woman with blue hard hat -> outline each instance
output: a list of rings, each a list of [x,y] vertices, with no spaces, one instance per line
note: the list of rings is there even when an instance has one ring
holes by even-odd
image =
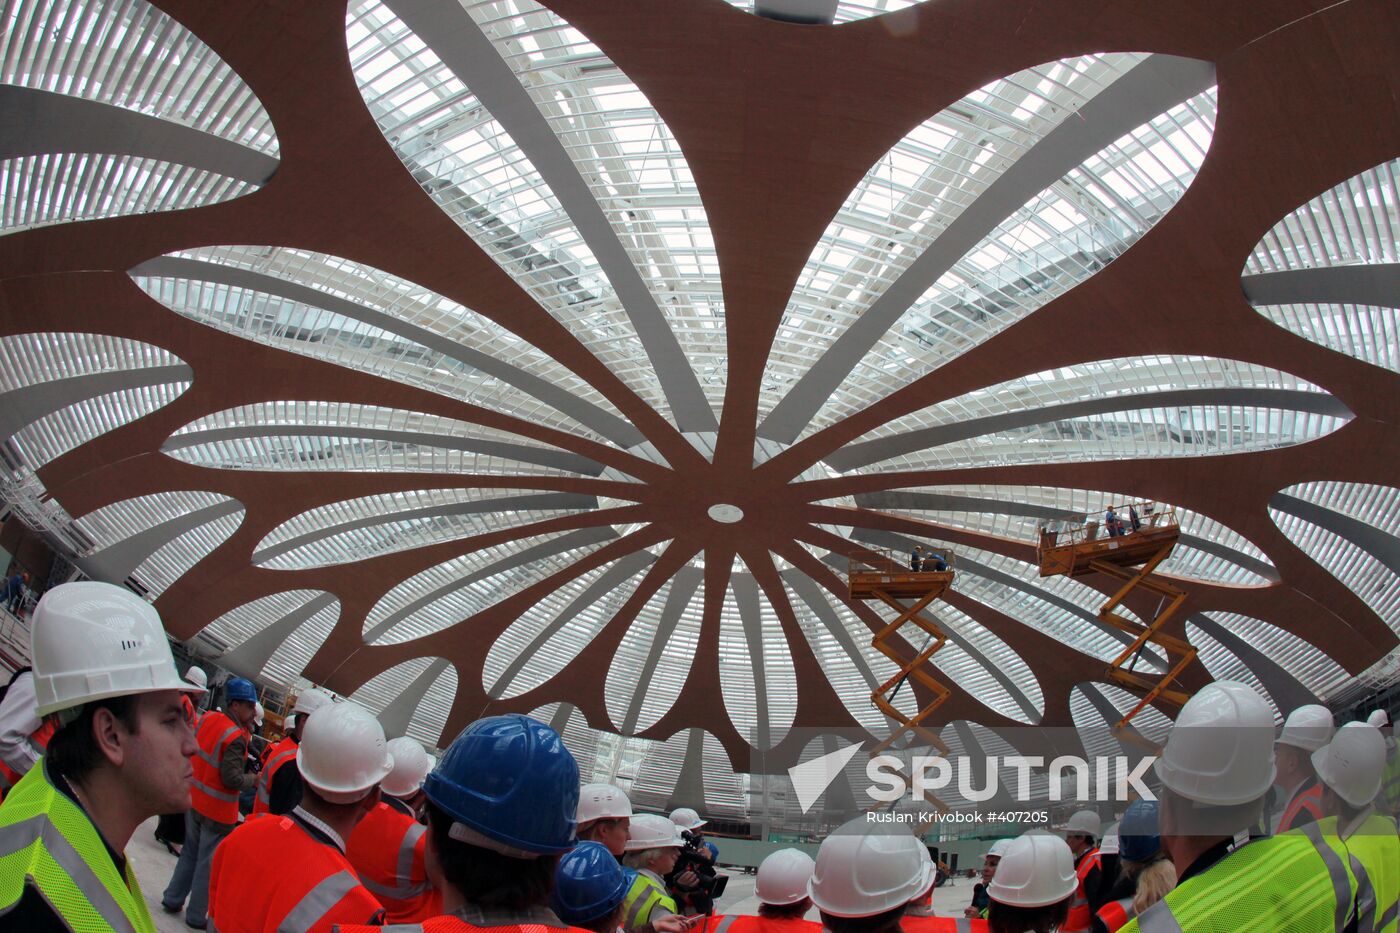
[[[1130,804],[1118,828],[1118,855],[1121,865],[1121,875],[1107,902],[1099,910],[1091,923],[1094,933],[1113,933],[1149,907],[1163,899],[1176,885],[1176,873],[1172,862],[1162,847],[1158,821],[1159,805],[1156,800],[1149,801],[1139,800]]]
[[[541,927],[568,928],[549,907],[558,859],[574,847],[579,789],[578,766],[557,732],[545,724],[517,713],[481,719],[467,727],[449,746],[423,784],[428,831],[426,866],[429,878],[442,894],[444,914],[420,922],[425,933],[466,933],[479,929],[536,931]],[[375,927],[340,925],[342,933],[370,933]]]

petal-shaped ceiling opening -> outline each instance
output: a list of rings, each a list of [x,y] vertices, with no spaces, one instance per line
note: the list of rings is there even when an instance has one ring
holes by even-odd
[[[1398,158],[1359,174],[1305,204],[1279,222],[1259,244],[1245,266],[1241,285],[1257,311],[1281,326],[1313,342],[1396,373],[1400,371],[1400,253],[1400,162]]]
[[[597,498],[583,494],[471,487],[455,489],[409,490],[338,502],[307,511],[279,525],[266,536],[254,551],[252,563],[272,569],[299,570],[359,561],[421,547],[496,532],[597,508]]]
[[[885,492],[860,494],[855,497],[856,506],[989,536],[1034,545],[1040,527],[1050,521],[1098,521],[1105,504],[1147,501],[1141,496],[1059,487],[1038,487],[999,485],[958,485],[934,487],[919,486]],[[1173,510],[1182,531],[1172,555],[1157,568],[1164,574],[1232,585],[1261,586],[1277,582],[1280,576],[1266,555],[1240,534],[1200,513],[1162,503]]]
[[[93,548],[77,562],[91,578],[119,583],[124,581],[134,584],[143,594],[153,598],[161,594],[202,559],[232,536],[244,519],[244,505],[228,496],[209,492],[191,491],[159,493],[115,502],[76,519],[76,527],[94,542]]]
[[[368,108],[401,160],[436,203],[522,287],[634,391],[685,430],[712,430],[724,390],[724,310],[715,251],[703,205],[680,147],[643,92],[591,42],[550,10],[530,0],[454,3],[425,7],[375,0],[355,0],[347,12],[347,39],[353,69]]]
[[[1121,718],[1137,706],[1141,698],[1116,686],[1100,682],[1080,684],[1071,690],[1070,703],[1071,717],[1089,758],[1112,757],[1130,753],[1141,754],[1143,749],[1115,736],[1112,729]],[[1133,718],[1130,724],[1147,742],[1161,744],[1165,742],[1173,723],[1157,707],[1149,705],[1140,710]]]
[[[220,664],[240,674],[286,690],[294,685],[316,652],[330,635],[340,615],[340,602],[330,593],[317,590],[291,590],[259,598],[228,611],[209,624],[191,642],[216,658]]]
[[[6,7],[6,29],[0,32],[0,96],[8,116],[6,158],[0,164],[0,234],[47,224],[199,207],[238,197],[264,185],[277,169],[278,143],[268,115],[246,84],[212,50],[171,17],[142,0],[103,3],[76,0],[47,3],[24,0]],[[158,60],[150,56],[153,47],[163,50]]]
[[[764,379],[762,436],[786,443],[813,433],[893,392],[995,335],[1090,277],[1123,252],[1167,213],[1193,181],[1212,139],[1216,106],[1213,65],[1173,56],[1113,53],[1047,63],[989,84],[922,124],[877,162],[848,199],[812,254],[795,290]]]
[[[604,694],[609,716],[614,727],[625,736],[649,729],[669,711],[685,685],[700,638],[704,602],[696,598],[703,579],[703,570],[687,565],[670,579],[651,597],[627,630],[609,667]]]
[[[792,724],[797,709],[797,689],[790,647],[776,613],[743,559],[736,556],[721,613],[719,645],[720,692],[731,722],[749,744],[758,750],[767,750],[780,742]]]
[[[1284,671],[1302,687],[1324,702],[1328,702],[1353,681],[1351,675],[1324,650],[1306,639],[1260,619],[1235,613],[1208,612],[1199,614],[1230,636]],[[1200,629],[1195,620],[1189,627]]]
[[[532,585],[560,574],[616,535],[609,527],[527,537],[517,542],[479,549],[429,568],[392,587],[376,604],[364,620],[363,637],[368,644],[392,644],[412,640],[453,626]]]
[[[1285,536],[1348,588],[1395,632],[1400,633],[1400,488],[1370,484],[1322,481],[1298,484],[1276,493],[1269,502],[1269,515]]]
[[[638,587],[653,559],[650,553],[642,551],[603,566],[559,587],[537,602],[508,628],[492,646],[483,669],[483,687],[492,698],[510,698],[536,688],[564,670],[613,618]]]
[[[448,418],[404,410],[342,402],[298,400],[264,402],[216,412],[181,427],[162,446],[163,453],[185,462],[218,469],[281,471],[414,472],[514,476],[527,475],[599,475],[603,466],[586,458],[505,432]],[[630,479],[614,469],[618,482]]]
[[[405,279],[345,259],[288,248],[229,246],[196,249],[148,260],[129,271],[138,285],[176,313],[248,340],[403,382],[524,420],[628,447],[641,437],[598,392],[544,352],[472,310]]]
[[[417,658],[394,666],[376,675],[357,689],[349,698],[372,712],[379,718],[387,737],[410,736],[430,748],[446,746],[442,732],[457,691],[457,676],[455,668],[443,658]]]
[[[1266,450],[1312,441],[1339,428],[1354,416],[1337,398],[1306,381],[1281,371],[1238,361],[1206,357],[1135,357],[1094,361],[1031,374],[922,409],[877,428],[828,457],[827,464],[841,471],[871,471],[943,469],[1028,462],[1079,462],[1105,459],[1209,456]]]

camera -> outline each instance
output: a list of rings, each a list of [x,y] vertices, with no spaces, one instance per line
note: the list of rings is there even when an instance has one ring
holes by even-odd
[[[713,858],[706,847],[701,834],[683,830],[682,834],[685,844],[680,850],[675,866],[665,879],[668,889],[699,913],[710,913],[713,908],[713,901],[724,893],[728,879],[728,875],[717,875]],[[694,884],[682,885],[676,880],[687,872],[691,872],[698,878]]]

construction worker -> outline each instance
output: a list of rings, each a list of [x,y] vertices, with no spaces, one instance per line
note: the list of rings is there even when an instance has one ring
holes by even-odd
[[[988,929],[995,933],[1043,933],[1047,931],[1068,929],[1066,922],[1074,901],[1078,899],[1082,881],[1068,844],[1055,835],[1030,833],[1012,840],[1006,849],[988,891],[991,902],[988,919]]]
[[[465,933],[488,928],[503,933],[538,933],[563,926],[548,905],[559,857],[574,847],[579,787],[578,767],[556,731],[530,717],[514,714],[485,718],[472,724],[452,742],[424,783],[428,828],[428,871],[435,885],[442,891],[446,914],[423,922],[422,928],[437,933]],[[341,924],[340,933],[375,933],[372,928]]]
[[[383,906],[363,885],[345,854],[345,842],[362,818],[379,803],[379,785],[394,767],[381,726],[371,712],[349,702],[324,706],[306,719],[296,761],[304,782],[303,800],[289,815],[252,818],[227,837],[216,851],[210,881],[210,920],[219,933],[266,933],[295,930],[307,933],[328,933],[336,923],[381,923]]]
[[[211,709],[200,717],[195,737],[200,748],[192,762],[194,777],[189,787],[189,810],[186,815],[184,843],[173,874],[161,898],[161,908],[168,913],[177,913],[184,909],[186,924],[195,929],[205,929],[207,922],[209,878],[215,848],[240,822],[239,795],[256,784],[256,775],[246,771],[250,727],[256,711],[256,689],[249,680],[233,677],[225,683],[225,711]]]
[[[1176,884],[1175,868],[1162,847],[1158,822],[1159,806],[1157,801],[1138,800],[1130,804],[1118,828],[1116,840],[1122,871],[1103,906],[1097,911],[1092,924],[1093,933],[1114,933],[1134,917],[1164,897]],[[1106,835],[1101,850],[1109,845]]]
[[[1101,906],[1100,891],[1102,880],[1100,853],[1094,842],[1102,829],[1099,816],[1092,810],[1080,810],[1073,814],[1067,824],[1065,840],[1072,854],[1078,882],[1068,916],[1062,928],[1067,933],[1087,933],[1093,914]]]
[[[272,746],[257,782],[257,788],[252,813],[256,815],[269,812],[278,815],[290,813],[302,799],[302,778],[294,764],[300,738],[302,724],[312,712],[332,702],[331,697],[322,691],[311,688],[298,695],[292,715],[288,717],[284,738]]]
[[[163,626],[155,610],[129,590],[101,582],[74,582],[49,589],[34,611],[30,631],[36,715],[55,726],[44,757],[31,767],[0,806],[0,928],[28,933],[113,930],[154,933],[155,925],[124,851],[135,828],[150,817],[187,806],[190,758],[198,749],[179,700],[191,687],[179,678]]]
[[[421,787],[432,766],[432,759],[420,743],[408,736],[389,741],[387,747],[393,760],[393,768],[381,783],[381,800],[357,825],[346,841],[346,855],[364,883],[385,908],[387,923],[414,923],[442,913],[442,896],[428,880],[425,864],[426,826],[418,822],[418,815],[411,801],[421,796]]]
[[[1158,793],[1161,835],[1179,877],[1176,889],[1121,928],[1126,932],[1190,930],[1342,930],[1350,910],[1353,884],[1344,853],[1325,842],[1314,823],[1278,836],[1249,839],[1249,829],[1259,819],[1264,797],[1275,780],[1273,711],[1268,703],[1246,684],[1219,680],[1199,690],[1183,707],[1154,768],[1162,786]]]
[[[808,888],[809,897],[820,912],[823,927],[833,933],[901,933],[907,906],[931,888],[936,874],[926,846],[905,828],[869,823],[862,815],[842,825],[824,840],[819,849]],[[987,930],[985,921],[929,917],[917,919],[919,933],[928,931]]]
[[[160,815],[157,825],[153,833],[154,838],[164,846],[170,854],[178,858],[182,852],[185,836],[187,806],[178,811]],[[192,730],[197,730],[200,713],[198,706],[207,692],[207,676],[201,668],[191,665],[182,677],[184,681],[197,689],[197,693],[182,693],[181,700],[183,709]]]
[[[580,790],[577,818],[577,836],[580,841],[595,841],[601,843],[617,858],[624,854],[632,813],[630,801],[621,789],[606,783],[584,784]]]
[[[1396,834],[1395,820],[1375,813],[1373,803],[1380,788],[1386,763],[1385,742],[1379,731],[1367,723],[1353,722],[1342,726],[1330,743],[1313,754],[1313,763],[1324,787],[1323,798],[1324,817],[1319,828],[1329,840],[1337,839],[1344,846],[1355,878],[1354,919],[1359,929],[1394,933],[1397,927],[1397,904],[1400,900],[1400,838]]]
[[[601,933],[616,933],[623,921],[623,902],[629,886],[623,870],[610,850],[600,842],[582,841],[558,861],[549,905],[558,918],[569,926]]]
[[[1276,832],[1281,833],[1322,818],[1321,802],[1322,790],[1311,761],[1312,754],[1331,740],[1335,727],[1332,713],[1325,707],[1310,703],[1293,710],[1288,716],[1275,746],[1277,777],[1276,784],[1284,794],[1285,805],[1276,824]]]
[[[196,728],[200,712],[197,704],[202,701],[208,690],[207,674],[199,666],[191,666],[185,673],[183,678],[187,683],[199,689],[197,694],[186,694],[183,698],[186,714],[192,724],[192,728]]]
[[[53,721],[46,721],[38,715],[34,676],[31,667],[21,667],[11,676],[0,703],[0,800],[5,791],[19,782],[43,755],[55,727]]]
[[[1382,731],[1386,748],[1386,765],[1383,772],[1382,785],[1375,802],[1378,813],[1395,818],[1400,816],[1400,749],[1391,731],[1387,728],[1390,724],[1389,714],[1384,710],[1375,710],[1368,716],[1367,723]]]
[[[990,902],[986,891],[994,877],[1001,858],[1010,842],[1010,839],[1001,839],[993,843],[984,857],[981,872],[981,881],[974,886],[972,902],[964,910],[964,917],[972,919],[980,918],[985,919]]]
[[[705,933],[818,933],[821,925],[804,919],[812,904],[807,890],[814,868],[814,860],[799,849],[785,848],[769,854],[759,865],[755,885],[755,894],[760,903],[758,916],[718,915],[709,918]]]
[[[656,814],[638,814],[631,817],[629,838],[625,845],[623,865],[637,872],[625,898],[623,927],[628,930],[655,923],[659,918],[680,913],[678,906],[666,889],[664,878],[674,867],[684,843],[680,827],[670,819]]]

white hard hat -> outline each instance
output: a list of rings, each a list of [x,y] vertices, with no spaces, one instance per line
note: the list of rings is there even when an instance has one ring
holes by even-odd
[[[825,839],[820,847],[807,893],[822,912],[841,917],[860,917],[873,916],[898,907],[919,896],[929,888],[934,870],[926,847],[909,832],[888,830],[861,817],[849,821]]]
[[[1072,853],[1064,840],[1052,835],[1024,835],[1012,841],[986,891],[991,899],[1009,906],[1029,908],[1044,907],[1058,903],[1074,894],[1078,883]]]
[[[1335,726],[1332,714],[1326,707],[1315,704],[1300,706],[1287,716],[1277,743],[1298,748],[1310,753],[1315,751],[1325,745],[1330,741],[1335,730]]]
[[[263,725],[265,717],[265,709],[259,701],[255,701],[254,725],[260,727]]]
[[[1276,778],[1273,738],[1273,714],[1268,703],[1247,685],[1239,682],[1217,681],[1201,689],[1183,706],[1160,758],[1153,765],[1164,787],[1186,799],[1209,805],[1228,806],[1247,803],[1262,798]]]
[[[995,857],[999,858],[1003,857],[1012,840],[1010,839],[999,839],[994,842],[984,857]]]
[[[283,719],[283,727],[284,733],[288,733],[295,728],[297,717],[296,713],[290,713]]]
[[[1080,810],[1071,815],[1065,829],[1066,834],[1074,834],[1098,837],[1102,827],[1100,817],[1092,810]]]
[[[630,818],[633,814],[629,799],[622,790],[613,785],[605,783],[589,783],[581,786],[576,814],[576,821],[579,826],[600,819],[611,819]]]
[[[1330,743],[1314,752],[1311,759],[1320,780],[1351,806],[1362,807],[1372,802],[1380,789],[1386,756],[1384,738],[1376,728],[1364,722],[1350,722],[1339,729]]]
[[[203,669],[197,666],[191,666],[185,673],[183,679],[188,683],[198,688],[202,692],[207,691],[207,675]]]
[[[331,803],[351,803],[361,799],[392,770],[393,763],[381,725],[371,713],[353,702],[331,703],[307,717],[296,757],[298,768],[305,782]]]
[[[1104,830],[1102,838],[1098,848],[1101,855],[1115,855],[1119,854],[1119,847],[1118,824],[1114,823]]]
[[[301,693],[297,698],[292,711],[298,714],[309,714],[332,702],[331,696],[317,688],[309,688]]]
[[[813,859],[803,851],[793,848],[785,848],[772,853],[763,860],[758,869],[755,886],[755,894],[761,903],[773,906],[782,906],[797,903],[808,896],[808,884],[812,876],[815,864]]]
[[[694,830],[706,825],[707,821],[701,820],[696,810],[692,808],[677,808],[671,812],[670,817],[671,821],[684,830]]]
[[[119,696],[173,690],[196,694],[204,692],[179,676],[163,626],[156,610],[129,590],[107,583],[85,581],[62,584],[46,592],[35,608],[31,621],[30,640],[37,716],[41,717],[93,701]]]
[[[1373,727],[1379,729],[1389,725],[1389,718],[1387,712],[1382,709],[1377,709],[1368,715],[1366,722]]]
[[[630,834],[624,848],[625,851],[637,851],[656,848],[683,847],[684,841],[680,834],[680,828],[668,818],[655,814],[637,814],[632,817],[630,823]]]
[[[433,760],[421,743],[411,737],[403,736],[387,742],[387,748],[393,760],[392,770],[381,782],[382,793],[399,798],[410,797],[420,789],[433,764]]]

